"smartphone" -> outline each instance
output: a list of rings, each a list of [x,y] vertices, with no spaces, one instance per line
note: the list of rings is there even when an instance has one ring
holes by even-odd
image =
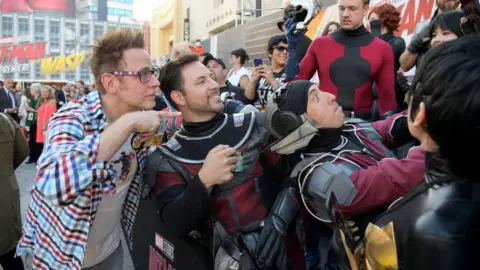
[[[255,58],[253,62],[254,62],[254,66],[257,67],[261,65],[263,65],[263,60],[260,58]]]

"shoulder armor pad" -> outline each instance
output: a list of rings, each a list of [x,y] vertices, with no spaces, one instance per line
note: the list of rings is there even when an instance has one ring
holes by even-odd
[[[357,191],[346,172],[341,167],[330,162],[326,162],[315,169],[309,181],[307,189],[309,195],[315,198],[329,202],[331,199],[332,194],[334,194],[338,203],[345,206],[350,206],[354,199],[357,193]]]

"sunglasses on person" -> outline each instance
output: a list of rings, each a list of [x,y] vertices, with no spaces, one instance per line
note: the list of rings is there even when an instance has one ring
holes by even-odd
[[[138,71],[118,71],[108,72],[108,74],[111,74],[117,76],[138,76],[139,79],[141,83],[145,83],[149,82],[152,76],[153,75],[157,77],[159,76],[160,72],[160,68],[156,66],[150,69],[145,69]]]
[[[284,46],[273,46],[273,49],[277,49],[280,53],[282,53],[287,50],[288,50],[288,48]]]

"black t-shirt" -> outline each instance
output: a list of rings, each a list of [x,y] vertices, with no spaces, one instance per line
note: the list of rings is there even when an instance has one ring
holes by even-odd
[[[155,105],[153,109],[153,110],[158,111],[160,111],[167,107],[167,106],[161,95],[162,94],[156,94],[155,97]]]
[[[252,101],[246,98],[244,89],[233,85],[229,82],[227,80],[226,85],[226,86],[220,88],[220,93],[229,92],[232,98],[236,100],[240,101],[245,104],[249,104],[253,102]]]
[[[274,89],[273,88],[265,78],[260,78],[257,82],[255,88],[256,89],[254,102],[258,105],[263,108],[266,104],[269,96],[273,93]],[[283,69],[279,72],[274,72],[273,74],[276,81],[281,85],[285,83],[286,81],[286,76],[285,69]]]

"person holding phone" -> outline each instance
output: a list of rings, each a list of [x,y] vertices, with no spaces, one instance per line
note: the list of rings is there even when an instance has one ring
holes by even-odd
[[[262,109],[264,108],[268,100],[268,96],[272,94],[274,90],[284,83],[285,83],[286,79],[285,67],[288,54],[287,50],[288,48],[288,43],[285,35],[278,35],[271,37],[268,43],[267,54],[272,63],[271,69],[264,64],[262,59],[254,59],[254,63],[255,67],[252,73],[251,80],[245,91],[245,96],[253,103]]]

